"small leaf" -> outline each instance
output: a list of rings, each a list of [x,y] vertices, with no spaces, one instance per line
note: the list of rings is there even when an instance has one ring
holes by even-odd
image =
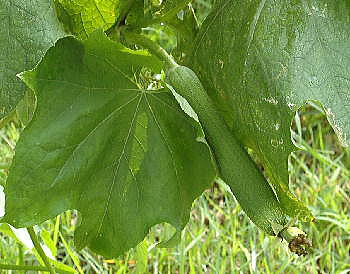
[[[0,119],[10,112],[17,104],[24,94],[25,90],[25,85],[15,75],[25,70],[31,69],[40,59],[44,55],[46,50],[53,45],[56,40],[64,36],[64,33],[55,15],[51,1],[43,0],[34,0],[30,1],[0,1],[0,42],[1,46],[0,57]]]
[[[6,214],[3,220],[17,227],[28,226],[47,220],[68,209],[78,209],[82,216],[82,221],[75,234],[75,243],[80,248],[86,246],[107,257],[115,257],[142,241],[151,226],[164,222],[170,223],[179,231],[183,229],[188,220],[192,203],[212,182],[215,174],[207,144],[196,140],[199,130],[199,124],[184,113],[169,90],[151,91],[139,89],[134,79],[143,66],[159,72],[160,62],[143,51],[132,51],[110,40],[101,32],[91,34],[87,40],[79,41],[71,37],[62,39],[50,49],[35,70],[23,74],[22,78],[37,94],[37,108],[32,120],[23,132],[16,147],[16,152],[5,189],[6,197]]]
[[[87,0],[55,0],[56,7],[60,21],[62,22],[66,30],[80,38],[85,39],[91,33],[95,30],[99,28],[105,30],[112,26],[119,14],[119,0],[93,0],[95,1]]]

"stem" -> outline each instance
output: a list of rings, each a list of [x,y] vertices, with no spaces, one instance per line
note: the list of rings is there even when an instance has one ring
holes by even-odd
[[[19,264],[23,264],[24,263],[23,248],[21,244],[18,244],[19,261]]]
[[[47,267],[43,266],[39,266],[21,265],[14,265],[0,264],[0,269],[3,270],[21,270],[30,271],[30,270],[37,271],[43,271],[50,272],[50,271]]]
[[[165,63],[166,67],[166,69],[169,69],[178,66],[178,65],[175,61],[172,56],[168,54],[165,50],[156,43],[142,35],[131,32],[125,31],[123,33],[127,41],[132,42],[145,48],[151,53],[153,54],[159,59]]]
[[[19,256],[18,254],[19,259],[18,257],[19,261],[19,265],[24,265],[24,259],[23,248],[21,244],[18,244],[18,250]],[[20,271],[20,273],[25,273],[25,271]]]
[[[28,227],[27,230],[33,243],[35,248],[46,266],[48,270],[51,274],[55,274],[56,273],[50,262],[48,257],[47,257],[40,244],[37,236],[33,228],[34,227]]]

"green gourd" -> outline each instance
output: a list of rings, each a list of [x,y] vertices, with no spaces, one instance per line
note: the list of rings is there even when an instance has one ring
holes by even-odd
[[[276,235],[280,230],[276,233],[276,227],[281,229],[285,227],[287,223],[286,217],[271,187],[241,144],[236,139],[230,131],[224,120],[218,113],[212,102],[195,73],[190,69],[186,67],[177,65],[169,69],[167,73],[167,80],[177,93],[184,97],[189,103],[197,114],[201,123],[214,157],[216,161],[221,178],[229,185],[234,195],[245,212],[248,216],[257,226],[270,235]]]
[[[126,28],[122,31],[123,35],[129,42],[133,42],[146,48],[163,62],[167,73],[167,81],[176,91],[188,101],[197,114],[199,118],[212,151],[221,177],[228,184],[239,203],[248,216],[257,226],[270,235],[278,236],[285,239],[289,244],[290,250],[300,255],[306,255],[311,247],[311,243],[307,240],[304,232],[297,228],[288,226],[287,219],[273,190],[246,151],[235,138],[213,104],[195,73],[190,69],[183,66],[179,66],[171,56],[163,49],[158,45],[149,39],[141,35],[134,33]]]

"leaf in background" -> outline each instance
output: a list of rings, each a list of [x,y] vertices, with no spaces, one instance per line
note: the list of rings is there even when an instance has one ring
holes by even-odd
[[[191,5],[189,5],[183,9],[183,14],[182,19],[174,18],[167,23],[174,27],[177,32],[177,46],[175,50],[175,54],[178,60],[183,64],[187,66],[191,66],[191,54],[195,45],[193,42],[195,39],[198,32],[198,23],[193,9]]]
[[[179,17],[183,18],[191,0],[164,0],[159,2],[156,4],[151,4],[151,8],[147,8],[149,1],[145,1],[146,5],[146,12],[148,9],[153,16],[152,22],[153,24],[158,23],[169,23],[172,21],[176,22]],[[183,31],[184,28],[188,28],[188,26],[184,26],[171,24],[169,24],[175,27],[175,31]],[[183,24],[185,20],[181,20]]]
[[[124,8],[125,12],[123,13],[127,12],[127,15],[125,19],[126,20],[126,24],[134,26],[143,26],[146,20],[146,19],[150,19],[151,14],[148,12],[147,4],[148,3],[143,0],[133,0],[131,6],[125,8],[128,8],[128,10]],[[131,2],[126,2],[129,3]]]
[[[47,49],[53,45],[56,40],[64,36],[64,34],[54,12],[53,6],[51,1],[44,0],[20,1],[6,1],[4,0],[0,2],[0,43],[1,47],[0,54],[0,119],[10,112],[16,105],[23,96],[25,91],[25,85],[15,75],[21,72],[33,68],[35,65],[45,53]]]
[[[177,12],[186,7],[186,5],[192,0],[163,0],[161,6],[160,4],[159,10],[158,12],[160,16],[168,16],[166,15],[171,14],[174,16],[178,15],[177,14]],[[174,11],[178,11],[176,12],[174,14]]]
[[[347,138],[350,134],[350,6],[349,0],[271,1],[261,0],[239,1],[221,0],[205,21],[197,38],[194,54],[195,69],[201,76],[210,95],[241,142],[254,150],[262,162],[283,206],[291,217],[299,214],[304,220],[309,219],[310,215],[306,208],[289,193],[287,161],[290,152],[296,149],[291,141],[290,126],[295,111],[308,100],[316,100],[322,103],[328,114],[328,118],[343,144],[350,144]]]
[[[102,32],[92,33],[87,40],[79,41],[71,37],[62,39],[50,49],[36,69],[22,75],[25,82],[37,93],[37,108],[32,120],[23,132],[16,146],[16,152],[5,189],[6,199],[5,221],[17,227],[28,226],[39,223],[68,209],[78,209],[82,216],[82,221],[75,234],[75,242],[79,248],[86,246],[107,257],[117,256],[142,241],[151,226],[164,222],[170,223],[178,230],[182,230],[189,218],[189,213],[193,200],[209,187],[215,175],[208,148],[205,144],[196,140],[199,130],[199,124],[184,113],[170,92],[148,91],[139,89],[134,78],[143,66],[159,72],[161,62],[142,51],[135,52],[109,40]]]
[[[113,25],[119,15],[119,0],[55,0],[56,8],[58,12],[58,16],[60,20],[63,24],[65,29],[69,32],[78,37],[84,40],[91,33],[95,30],[99,28],[106,30]]]

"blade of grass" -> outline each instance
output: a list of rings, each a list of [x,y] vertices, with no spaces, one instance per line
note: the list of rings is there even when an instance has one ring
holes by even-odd
[[[67,251],[67,252],[73,261],[74,264],[78,270],[78,271],[80,274],[84,274],[84,273],[80,265],[80,263],[79,258],[78,258],[70,247],[70,246],[66,241],[63,236],[61,232],[59,230],[59,234],[60,238],[61,239],[64,246]]]

